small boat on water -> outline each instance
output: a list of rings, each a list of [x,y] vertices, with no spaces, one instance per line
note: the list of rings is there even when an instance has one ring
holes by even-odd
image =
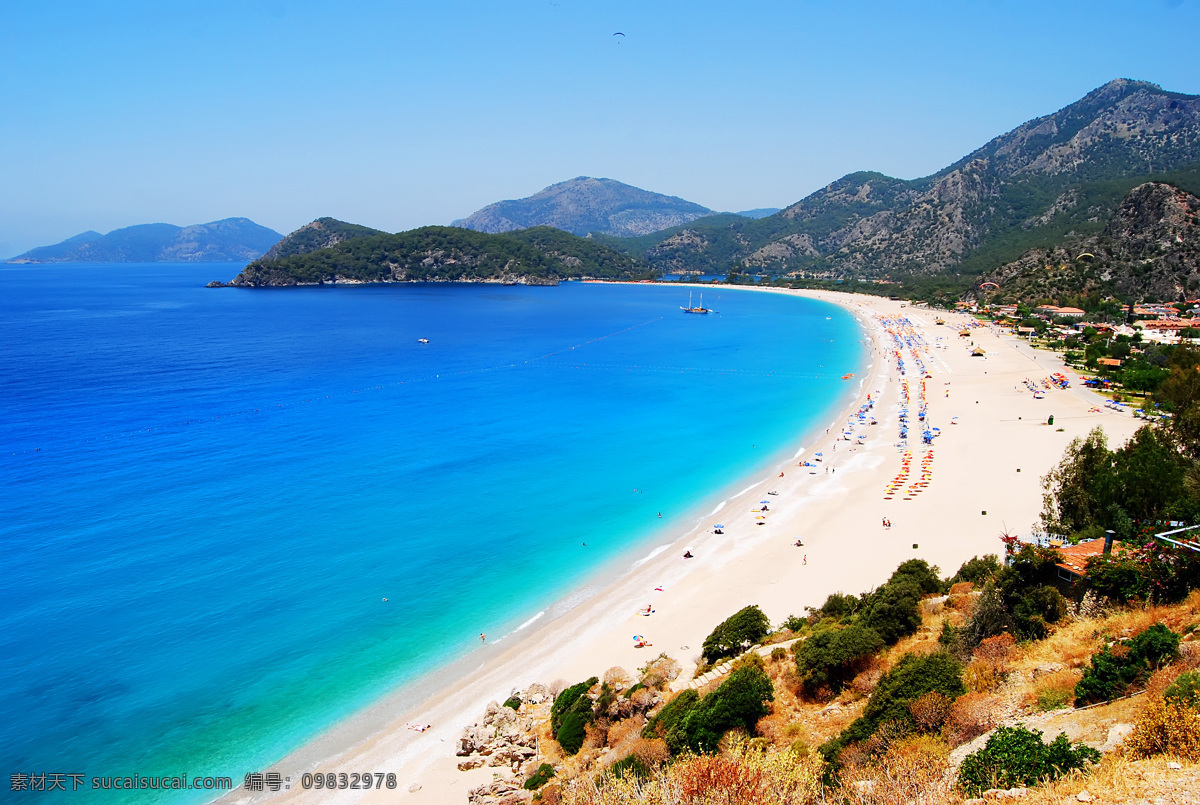
[[[701,294],[700,306],[696,307],[692,307],[692,294],[689,292],[689,303],[687,307],[681,307],[681,310],[686,313],[699,314],[707,314],[711,312],[711,309],[703,308],[703,295]]]
[[[427,344],[429,343],[429,339],[425,338],[419,338],[417,342],[423,344]]]

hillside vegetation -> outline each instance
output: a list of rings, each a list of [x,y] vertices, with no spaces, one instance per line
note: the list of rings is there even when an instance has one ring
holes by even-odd
[[[302,284],[428,281],[498,281],[549,283],[572,277],[625,278],[638,275],[641,267],[635,259],[584,239],[545,226],[504,235],[493,235],[452,227],[425,227],[392,235],[375,235],[348,238],[325,248],[252,262],[229,284],[241,287],[286,286]]]
[[[722,216],[706,218],[626,243],[625,248],[663,272],[696,271],[725,275],[735,270],[831,279],[888,277],[902,279],[932,275],[977,275],[1013,260],[1031,248],[1053,246],[1069,232],[1096,234],[1127,193],[1147,181],[1171,182],[1191,192],[1200,194],[1200,97],[1168,92],[1151,83],[1121,79],[1112,81],[1058,112],[1027,122],[929,177],[907,181],[868,171],[849,174],[774,215],[757,221]]]

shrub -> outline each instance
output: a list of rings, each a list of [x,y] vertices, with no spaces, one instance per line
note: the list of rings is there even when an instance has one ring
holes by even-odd
[[[639,669],[641,676],[639,684],[648,688],[661,689],[678,677],[681,669],[679,663],[664,653],[660,653],[658,657],[651,660]]]
[[[1146,580],[1140,563],[1131,555],[1115,556],[1111,554],[1103,554],[1089,558],[1086,563],[1086,588],[1099,595],[1120,603],[1125,603],[1132,599],[1145,597],[1147,592]]]
[[[1163,754],[1184,758],[1191,761],[1200,761],[1200,707],[1186,704],[1180,699],[1162,699],[1154,698],[1148,702],[1139,715],[1133,729],[1122,745],[1133,758],[1147,758]]]
[[[995,726],[996,698],[978,693],[967,693],[953,702],[944,730],[945,738],[953,746],[958,746],[984,734]]]
[[[1044,585],[1029,589],[1015,601],[1012,607],[1012,617],[1016,632],[1024,638],[1034,640],[1044,639],[1049,633],[1048,625],[1059,622],[1068,612],[1068,603],[1055,587]]]
[[[518,711],[522,703],[520,698],[514,694],[508,698],[503,704],[503,706],[508,707]]]
[[[982,693],[990,693],[996,691],[1004,681],[1004,675],[992,664],[978,659],[970,663],[963,672],[962,678],[966,688],[973,692]]]
[[[1177,657],[1180,636],[1160,624],[1155,624],[1123,645],[1107,646],[1092,656],[1090,665],[1084,672],[1083,677],[1076,686],[1075,695],[1077,703],[1088,704],[1109,700],[1122,696],[1131,686],[1143,684],[1151,673]]]
[[[908,704],[928,692],[938,691],[951,700],[966,692],[961,677],[962,665],[948,654],[939,652],[931,654],[908,654],[888,673],[881,678],[860,717],[838,736],[822,746],[821,750],[827,759],[834,759],[848,743],[868,740],[882,722],[891,721],[913,724]]]
[[[836,620],[842,620],[851,616],[858,610],[862,601],[856,596],[839,593],[829,595],[823,605],[818,609],[810,611],[818,620],[828,618]]]
[[[812,696],[820,687],[828,686],[835,695],[865,667],[876,653],[884,647],[884,642],[878,633],[868,627],[854,625],[843,628],[823,630],[796,644],[794,650],[797,668],[805,692]]]
[[[953,778],[946,774],[948,766],[948,747],[941,741],[924,735],[899,740],[891,744],[876,764],[857,769],[844,780],[839,800],[849,805],[895,805],[899,803],[940,803],[956,801],[953,789]]]
[[[718,660],[736,655],[753,645],[761,642],[770,630],[770,623],[765,614],[754,604],[740,610],[716,627],[710,635],[703,641],[702,656],[707,663],[714,663]]]
[[[572,713],[580,714],[587,713],[587,718],[582,722],[587,723],[592,715],[592,699],[588,698],[588,692],[600,680],[594,677],[571,686],[555,697],[550,709],[550,731],[554,738],[558,738],[558,732],[567,716]]]
[[[527,790],[536,790],[547,783],[551,779],[555,776],[555,771],[552,765],[543,762],[539,767],[524,783],[523,788]]]
[[[684,717],[699,704],[700,696],[694,689],[686,689],[666,704],[647,723],[642,733],[644,738],[660,738],[665,740],[673,752],[682,751],[686,746],[686,737],[681,728]]]
[[[729,730],[740,727],[752,734],[757,721],[769,712],[768,703],[774,700],[773,686],[769,677],[756,666],[744,666],[732,672],[728,679],[684,715],[681,726],[687,746],[697,752],[714,752],[722,736]]]
[[[780,630],[787,630],[796,633],[801,632],[808,624],[807,619],[796,615],[789,615],[780,625]]]
[[[609,768],[610,773],[618,777],[634,777],[640,779],[646,779],[651,774],[651,769],[634,753],[611,765]]]
[[[1058,671],[1040,678],[1035,684],[1035,695],[1038,708],[1042,711],[1049,711],[1074,705],[1074,693],[1077,682],[1076,673],[1072,671]]]
[[[604,674],[602,681],[617,690],[622,690],[629,686],[633,680],[625,669],[619,666],[615,666],[608,669]]]
[[[984,587],[976,602],[970,619],[961,631],[963,640],[968,649],[972,649],[987,638],[997,636],[1012,628],[1012,621],[999,590],[993,583],[989,582]]]
[[[921,597],[921,588],[909,579],[904,579],[895,583],[889,582],[871,594],[863,606],[863,610],[859,622],[877,632],[887,645],[893,645],[902,638],[915,633],[921,624],[919,605]]]
[[[1193,707],[1200,705],[1200,673],[1191,671],[1180,674],[1165,691],[1164,698],[1170,702]]]
[[[994,577],[1002,567],[996,554],[989,554],[982,557],[977,556],[965,562],[951,580],[952,584],[967,582],[977,585]]]
[[[1007,662],[1016,643],[1015,639],[1012,634],[1006,633],[983,639],[975,649],[974,657],[998,668],[1003,667]]]
[[[910,702],[908,708],[916,729],[920,733],[936,733],[941,731],[949,716],[952,703],[951,699],[939,691],[931,691]]]
[[[1072,745],[1065,734],[1060,734],[1050,745],[1044,744],[1041,731],[1018,727],[998,727],[988,740],[984,748],[966,757],[959,770],[959,785],[967,796],[978,797],[987,789],[1034,786],[1041,781],[1054,779],[1074,769],[1080,769],[1099,760],[1100,752],[1082,744]]]
[[[570,712],[563,719],[557,732],[556,737],[564,752],[568,755],[576,755],[582,747],[586,736],[587,720],[584,715],[578,712]]]

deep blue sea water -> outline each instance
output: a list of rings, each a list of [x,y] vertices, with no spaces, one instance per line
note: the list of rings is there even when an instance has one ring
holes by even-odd
[[[841,375],[859,371],[866,354],[851,315],[822,302],[722,288],[705,291],[710,317],[681,314],[686,288],[564,284],[551,288],[437,284],[266,290],[204,289],[204,281],[233,276],[241,266],[127,264],[0,267],[0,692],[0,764],[4,773],[229,775],[239,784],[245,772],[264,768],[341,718],[429,671],[478,649],[478,633],[501,636],[587,579],[598,567],[693,519],[734,481],[794,448],[798,435],[826,423],[851,390]],[[205,800],[210,795],[184,793],[174,801]]]

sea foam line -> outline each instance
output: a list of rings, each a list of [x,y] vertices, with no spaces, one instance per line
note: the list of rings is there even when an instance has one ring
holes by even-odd
[[[726,505],[727,501],[721,501],[714,509],[710,514],[709,517],[715,515],[721,511]]]
[[[669,545],[663,545],[656,548],[649,554],[643,558],[638,560],[633,563],[632,568],[636,568],[644,564],[665,551],[671,546]]]

